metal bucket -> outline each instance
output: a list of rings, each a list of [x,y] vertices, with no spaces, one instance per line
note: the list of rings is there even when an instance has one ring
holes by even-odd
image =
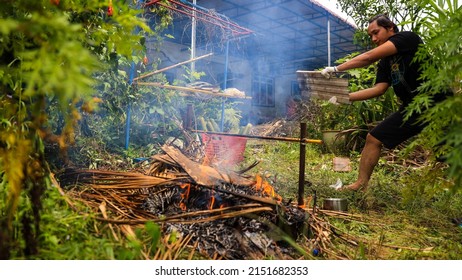
[[[325,198],[323,202],[323,209],[326,210],[338,211],[347,212],[348,206],[348,204],[347,199],[343,198]]]

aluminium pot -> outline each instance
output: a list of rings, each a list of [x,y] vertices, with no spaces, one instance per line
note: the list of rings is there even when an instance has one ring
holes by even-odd
[[[347,212],[348,206],[348,204],[347,199],[343,198],[325,198],[323,202],[323,209],[325,210],[338,211]]]

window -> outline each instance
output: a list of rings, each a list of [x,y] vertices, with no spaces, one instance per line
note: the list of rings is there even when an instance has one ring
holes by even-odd
[[[296,96],[300,96],[301,95],[301,91],[299,86],[299,82],[297,81],[292,81],[291,84],[291,95],[292,97]]]
[[[175,77],[173,73],[169,72],[165,72],[165,77],[167,81],[170,85],[173,85],[174,83],[174,77]]]
[[[269,107],[275,107],[274,79],[273,78],[254,77],[252,83],[252,105],[258,106]]]
[[[226,88],[230,88],[233,87],[233,73],[229,71],[228,70],[227,77]],[[224,73],[221,73],[217,75],[217,78],[219,82],[220,86],[221,89],[225,89],[224,86]]]

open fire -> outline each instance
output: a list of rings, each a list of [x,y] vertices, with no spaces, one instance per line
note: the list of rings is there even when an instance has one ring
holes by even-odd
[[[287,244],[287,240],[312,235],[313,243],[321,243],[329,239],[323,234],[321,240],[313,233],[314,225],[308,221],[315,221],[316,217],[312,216],[304,209],[283,200],[273,187],[260,176],[251,177],[230,171],[217,170],[209,166],[204,166],[189,159],[178,150],[170,146],[163,146],[165,154],[153,156],[149,165],[142,172],[124,172],[89,170],[69,170],[62,175],[69,183],[69,178],[74,177],[73,186],[78,186],[75,192],[69,192],[70,196],[86,203],[99,213],[101,204],[105,204],[105,212],[100,219],[111,223],[135,225],[151,221],[161,224],[165,233],[174,232],[191,238],[189,243],[202,253],[212,258],[235,259],[261,259],[269,255],[282,259],[291,259],[295,254],[295,249]]]

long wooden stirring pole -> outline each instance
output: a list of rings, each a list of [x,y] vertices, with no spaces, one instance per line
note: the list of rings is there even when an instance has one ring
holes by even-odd
[[[140,76],[133,79],[133,82],[135,82],[140,79],[141,79],[157,74],[173,68],[176,67],[201,59],[211,56],[214,53],[211,53],[201,56],[185,61],[157,70],[154,71]]]
[[[217,132],[198,130],[189,130],[192,132],[202,133],[209,134],[222,135],[240,137],[259,139],[266,140],[286,141],[287,142],[297,142],[315,144],[323,144],[323,141],[319,139],[307,139],[303,138],[303,139],[298,138],[282,137],[261,136],[255,135],[251,135],[237,134],[221,132]]]
[[[299,169],[299,177],[298,198],[298,205],[300,206],[304,205],[304,193],[305,173],[305,167],[306,147],[306,143],[302,142],[302,140],[306,138],[307,130],[307,124],[305,123],[300,123],[300,148]]]

